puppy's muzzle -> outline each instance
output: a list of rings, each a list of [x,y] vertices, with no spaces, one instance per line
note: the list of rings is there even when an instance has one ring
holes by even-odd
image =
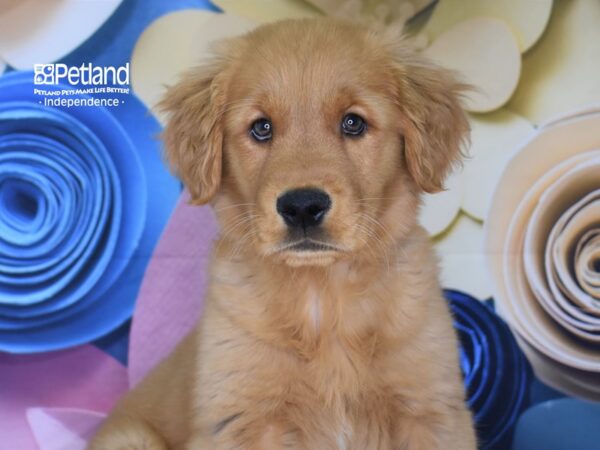
[[[331,206],[331,200],[328,194],[322,190],[311,188],[304,188],[291,190],[286,192],[277,199],[276,206],[277,211],[284,221],[290,230],[303,230],[305,234],[309,228],[316,227],[322,223]]]

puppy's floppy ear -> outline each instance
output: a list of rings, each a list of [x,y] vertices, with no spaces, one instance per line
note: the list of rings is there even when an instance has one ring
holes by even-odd
[[[398,82],[398,103],[403,112],[404,153],[407,166],[411,176],[423,191],[433,193],[444,189],[443,183],[446,176],[456,164],[461,162],[463,144],[468,140],[469,128],[468,121],[459,101],[461,93],[470,87],[457,81],[453,73],[447,70],[440,68],[405,49],[396,59],[395,69]]]
[[[179,82],[168,89],[163,99],[158,105],[159,110],[167,114],[167,124],[162,135],[165,147],[165,155],[172,169],[183,182],[191,194],[191,202],[195,204],[206,204],[216,193],[221,182],[222,166],[222,150],[223,140],[222,119],[225,101],[225,76],[223,63],[217,61],[209,65],[193,69],[184,74]]]

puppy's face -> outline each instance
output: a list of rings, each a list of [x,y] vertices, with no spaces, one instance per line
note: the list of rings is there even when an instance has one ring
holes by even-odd
[[[212,200],[223,229],[223,235],[237,246],[291,265],[324,265],[357,255],[384,257],[388,248],[409,232],[416,220],[419,192],[440,190],[445,174],[457,157],[467,124],[455,96],[460,86],[446,73],[418,59],[399,42],[355,25],[322,20],[282,22],[262,27],[248,35],[225,43],[213,65],[192,71],[168,93],[162,105],[171,115],[165,134],[168,157],[198,204]]]

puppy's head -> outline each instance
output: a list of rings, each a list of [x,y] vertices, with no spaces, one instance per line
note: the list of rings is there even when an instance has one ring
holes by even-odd
[[[469,127],[457,98],[462,87],[450,73],[426,62],[399,40],[360,26],[323,19],[314,19],[267,24],[244,36],[222,43],[212,64],[188,72],[179,83],[170,89],[160,107],[170,115],[164,135],[168,160],[187,187],[196,203],[212,202],[222,226],[224,238],[234,241],[238,247],[293,265],[326,265],[342,258],[385,254],[387,247],[402,239],[415,226],[420,193],[440,191],[446,174],[459,159],[461,145]]]

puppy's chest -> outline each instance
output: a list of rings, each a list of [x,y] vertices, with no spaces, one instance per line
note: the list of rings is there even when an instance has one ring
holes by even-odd
[[[356,298],[341,298],[342,292],[321,292],[311,287],[304,294],[304,325],[307,329],[302,335],[306,337],[306,341],[302,343],[302,371],[307,375],[305,379],[325,404],[329,404],[340,410],[350,407],[354,407],[369,396],[370,392],[378,392],[381,388],[381,382],[374,369],[374,362],[377,356],[378,335],[376,315],[369,312],[364,306],[372,300],[366,297]]]

